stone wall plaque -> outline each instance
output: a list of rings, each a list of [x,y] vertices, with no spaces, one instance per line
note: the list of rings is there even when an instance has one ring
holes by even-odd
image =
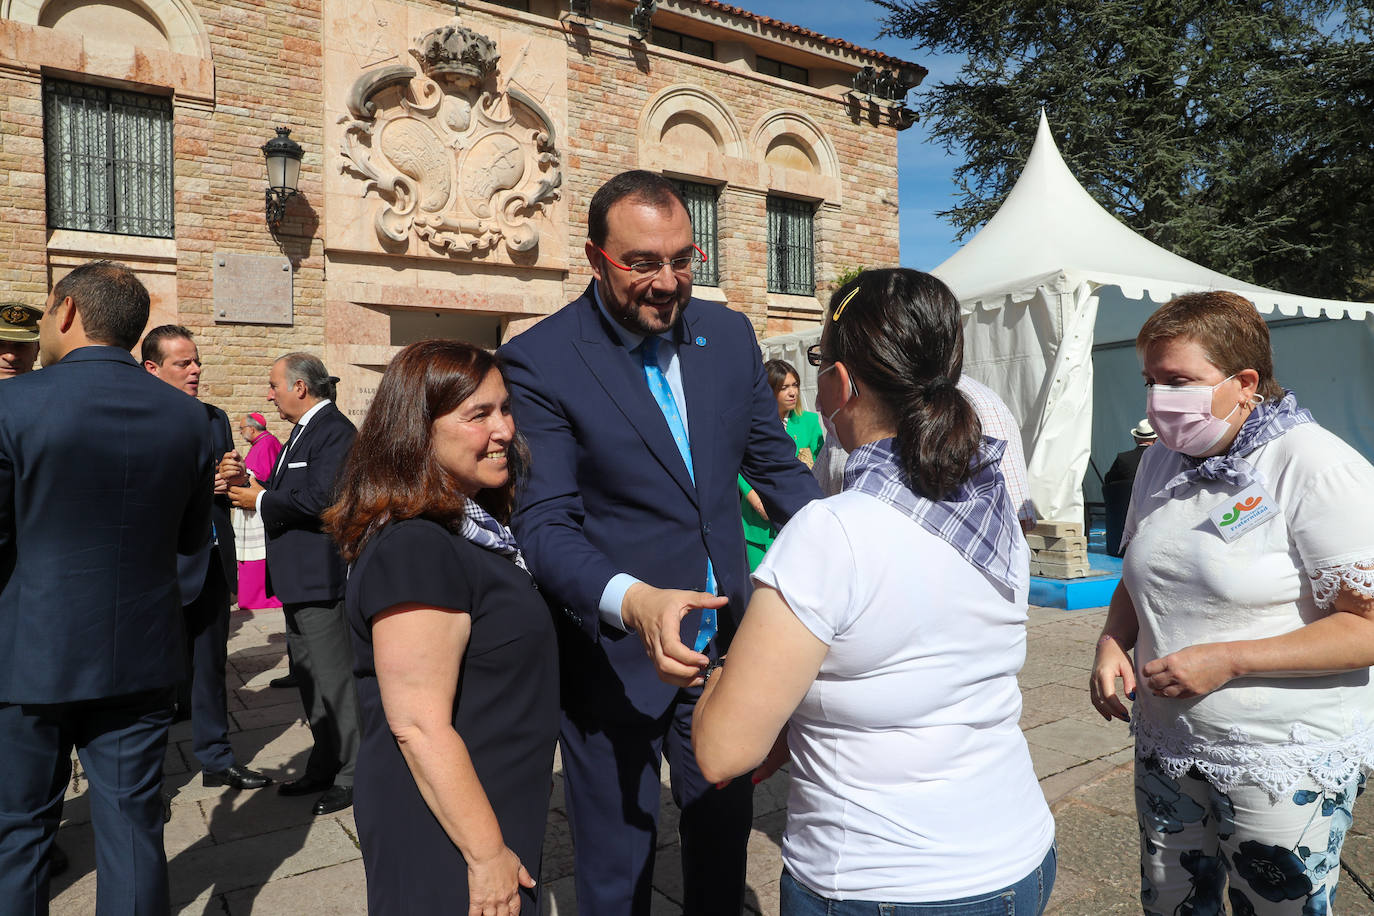
[[[214,315],[217,323],[246,323],[276,325],[293,325],[293,273],[289,259],[282,256],[217,253],[214,257]]]

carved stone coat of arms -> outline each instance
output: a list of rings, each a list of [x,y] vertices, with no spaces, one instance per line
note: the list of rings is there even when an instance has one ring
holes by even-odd
[[[544,108],[515,85],[493,89],[499,57],[494,41],[455,22],[424,34],[410,51],[419,68],[399,63],[363,72],[350,87],[341,150],[345,160],[340,170],[367,180],[362,193],[376,193],[382,202],[375,216],[375,229],[383,245],[419,238],[438,251],[454,256],[477,254],[504,244],[511,253],[531,252],[539,245],[541,219],[558,196],[563,177],[554,124]]]

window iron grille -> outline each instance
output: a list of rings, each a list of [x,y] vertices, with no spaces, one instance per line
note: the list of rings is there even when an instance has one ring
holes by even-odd
[[[692,222],[693,232],[693,242],[706,254],[706,259],[693,270],[693,281],[697,284],[714,287],[719,285],[719,255],[717,209],[719,190],[713,185],[682,181],[674,181],[675,185],[683,196]]]
[[[808,202],[769,195],[767,202],[768,232],[768,288],[770,292],[792,295],[815,296],[814,266],[814,206]]]
[[[169,98],[50,79],[44,83],[44,129],[48,226],[54,228],[168,238],[174,235],[174,160],[172,138],[172,106]]]

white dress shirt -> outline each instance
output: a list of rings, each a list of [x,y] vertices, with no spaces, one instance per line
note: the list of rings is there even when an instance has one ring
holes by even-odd
[[[296,423],[296,428],[300,431],[293,437],[289,437],[288,443],[283,449],[273,470],[273,477],[277,476],[290,451],[296,446],[310,419],[326,405],[331,403],[331,399],[322,399],[306,411]],[[266,490],[259,493],[255,501],[255,509],[261,518],[261,502]]]

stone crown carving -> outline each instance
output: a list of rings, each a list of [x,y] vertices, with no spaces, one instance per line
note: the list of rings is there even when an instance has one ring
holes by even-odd
[[[423,72],[402,63],[367,70],[357,77],[347,99],[341,170],[365,180],[362,193],[379,198],[374,223],[382,247],[420,240],[434,250],[455,257],[483,254],[502,244],[513,254],[535,251],[563,179],[555,125],[541,105],[509,81],[503,91],[491,86],[499,58],[494,41],[455,22],[422,35],[410,52]]]
[[[436,80],[450,80],[461,83],[480,84],[495,71],[500,57],[494,42],[486,36],[460,25],[451,24],[431,30],[418,40],[415,54],[426,76]]]

